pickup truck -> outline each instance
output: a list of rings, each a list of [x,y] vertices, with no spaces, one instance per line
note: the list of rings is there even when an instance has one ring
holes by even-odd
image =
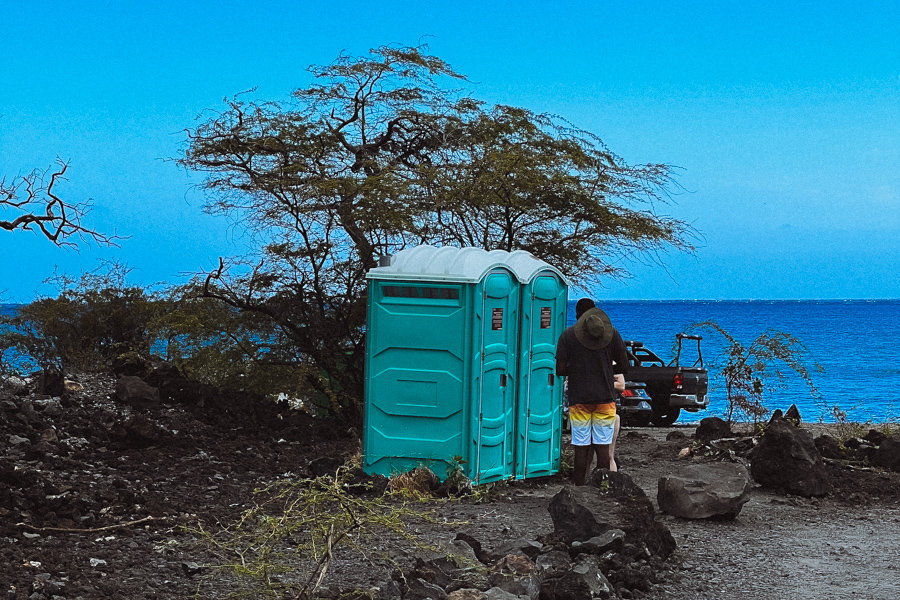
[[[678,419],[681,409],[694,412],[707,408],[709,403],[708,392],[708,373],[704,367],[700,346],[701,336],[676,333],[677,347],[675,358],[667,363],[639,341],[625,341],[630,364],[627,376],[627,381],[643,383],[650,398],[651,412],[635,415],[639,425],[648,425],[647,421],[658,426],[670,426]],[[696,358],[693,362],[683,363],[682,354],[682,347],[685,340],[697,342]]]

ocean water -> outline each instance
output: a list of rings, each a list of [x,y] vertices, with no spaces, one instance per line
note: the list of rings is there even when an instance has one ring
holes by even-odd
[[[799,339],[807,349],[807,363],[819,395],[813,396],[803,380],[797,377],[790,377],[783,388],[774,390],[763,399],[767,408],[786,410],[792,403],[797,405],[804,420],[835,422],[833,407],[845,412],[849,421],[879,423],[900,421],[900,300],[815,300],[689,301],[604,301],[598,298],[597,305],[605,311],[625,339],[639,340],[667,361],[672,358],[676,332],[688,331],[693,324],[709,320],[714,321],[745,345],[767,330],[773,329],[787,333]],[[678,422],[692,422],[707,416],[725,416],[727,405],[724,384],[715,367],[720,362],[724,345],[718,333],[702,332],[701,348],[705,364],[710,370],[710,408],[694,414],[683,412]],[[569,323],[574,322],[574,301],[569,303]],[[818,373],[812,368],[813,362],[822,365],[824,372]]]
[[[802,379],[791,377],[783,388],[773,390],[764,400],[767,408],[786,410],[792,403],[797,405],[805,421],[835,422],[833,407],[846,412],[848,421],[880,423],[900,421],[900,300],[748,301],[605,301],[598,298],[597,305],[606,311],[625,339],[639,340],[667,361],[672,358],[676,332],[689,331],[691,324],[713,320],[743,343],[748,344],[760,334],[771,329],[791,334],[806,346],[808,363],[819,395],[813,396]],[[711,401],[709,409],[695,413],[682,412],[679,422],[694,422],[706,416],[724,416],[728,407],[723,384],[716,370],[724,346],[719,335],[705,332],[701,345],[705,365],[710,369],[710,389]],[[13,314],[17,306],[0,304],[0,314]],[[569,305],[569,325],[574,322],[574,300]],[[824,367],[824,373],[816,373],[812,367],[813,362]]]

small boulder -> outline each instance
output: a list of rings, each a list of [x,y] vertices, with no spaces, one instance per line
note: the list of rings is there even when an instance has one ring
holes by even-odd
[[[492,556],[482,548],[480,541],[470,535],[463,532],[458,532],[455,540],[464,542],[471,547],[479,562],[486,564],[494,560]]]
[[[28,382],[22,378],[17,376],[10,376],[0,381],[0,389],[7,391],[11,394],[16,396],[28,394]]]
[[[864,438],[858,437],[853,437],[845,440],[844,445],[848,451],[850,460],[862,462],[872,462],[878,446]]]
[[[487,598],[485,592],[474,588],[463,588],[450,592],[448,595],[448,600],[486,600]]]
[[[63,374],[54,370],[44,370],[39,373],[35,380],[35,391],[37,394],[50,396],[52,397],[61,396],[66,392]]]
[[[583,552],[600,555],[608,551],[612,551],[617,552],[621,550],[624,544],[625,536],[625,532],[618,529],[610,529],[601,535],[593,537],[585,541],[574,541],[570,546],[571,551],[580,553]]]
[[[659,478],[657,500],[661,511],[676,516],[691,519],[732,519],[736,517],[743,506],[749,499],[752,486],[748,472],[742,465],[733,463],[707,463],[691,465],[682,469],[677,473]]]
[[[575,564],[561,575],[548,577],[543,580],[540,587],[540,598],[550,598],[557,600],[603,599],[617,597],[613,586],[601,571],[594,557],[587,557]]]
[[[797,404],[792,404],[784,414],[784,419],[792,423],[793,425],[798,426],[801,424],[802,420],[799,410],[796,405]]]
[[[706,417],[701,420],[695,432],[695,439],[699,441],[706,442],[718,439],[730,437],[733,435],[730,425],[728,422],[718,417]]]
[[[831,436],[826,434],[816,437],[814,441],[816,447],[822,457],[830,459],[840,460],[845,458],[845,454],[838,440]]]
[[[84,385],[77,381],[73,380],[66,379],[64,382],[64,387],[67,392],[80,392],[85,390]]]
[[[665,438],[667,442],[679,442],[683,441],[688,438],[682,431],[676,430],[668,433]]]
[[[326,455],[314,458],[309,463],[309,470],[313,477],[334,476],[337,470],[343,466],[345,462],[345,458],[338,456],[330,456]]]
[[[448,596],[446,592],[439,586],[419,578],[407,579],[407,589],[403,596],[404,599],[415,600],[447,600]]]
[[[535,540],[524,538],[519,538],[504,542],[495,548],[493,554],[499,558],[512,554],[521,554],[533,559],[541,552],[543,545]]]
[[[118,379],[116,383],[116,398],[120,401],[136,408],[152,408],[160,405],[160,398],[159,389],[148,384],[140,378],[135,376],[123,376]]]
[[[499,587],[492,587],[484,592],[484,600],[520,600],[521,596],[514,594]]]
[[[59,442],[59,441],[56,429],[53,427],[48,427],[41,432],[40,441],[50,444],[54,444]]]
[[[492,587],[512,594],[516,597],[523,595],[531,597],[536,597],[539,591],[539,577],[535,563],[524,554],[511,554],[502,558],[493,564],[488,579]]]
[[[132,447],[146,447],[160,442],[164,432],[148,418],[139,414],[133,415],[124,422],[123,426],[125,434],[125,443]]]
[[[556,549],[540,555],[535,559],[535,563],[537,570],[544,578],[562,575],[571,567],[571,558],[569,552]]]
[[[809,432],[795,426],[783,419],[775,419],[767,425],[758,445],[753,453],[750,472],[756,482],[764,486],[807,497],[825,495],[831,490],[831,486],[824,463]]]
[[[875,429],[870,429],[863,438],[876,446],[880,446],[884,440],[889,437],[883,432]]]
[[[900,434],[895,434],[884,439],[875,451],[872,460],[873,464],[887,468],[891,470],[900,472]]]

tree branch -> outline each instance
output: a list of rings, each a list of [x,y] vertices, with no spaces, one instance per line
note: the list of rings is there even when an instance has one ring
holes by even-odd
[[[43,173],[35,171],[25,176],[14,178],[10,184],[5,179],[0,182],[0,209],[22,212],[14,218],[0,221],[0,229],[12,232],[16,230],[37,231],[57,246],[64,247],[76,247],[77,243],[72,239],[79,238],[83,241],[92,241],[100,245],[117,246],[116,240],[123,239],[116,235],[108,236],[82,224],[82,220],[90,211],[90,202],[68,203],[55,193],[55,188],[59,182],[65,180],[68,163],[58,159],[58,168],[50,174],[50,181],[45,186],[45,179],[49,169]]]

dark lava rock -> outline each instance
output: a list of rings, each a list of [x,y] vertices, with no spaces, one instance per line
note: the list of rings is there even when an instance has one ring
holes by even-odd
[[[695,437],[698,441],[707,442],[718,439],[730,437],[733,435],[731,428],[728,422],[718,417],[707,417],[701,420],[695,432]]]
[[[795,426],[783,419],[775,419],[768,424],[752,457],[751,474],[756,482],[764,486],[807,497],[827,495],[831,488],[829,478],[824,464],[810,433]]]
[[[549,509],[554,526],[554,533],[568,543],[578,540],[583,541],[599,536],[612,529],[619,529],[625,532],[625,543],[624,554],[634,556],[644,552],[645,547],[651,554],[667,558],[675,548],[675,541],[667,527],[656,519],[653,505],[642,489],[638,486],[625,473],[595,470],[586,486],[566,486],[552,498]]]
[[[872,458],[873,464],[900,472],[900,434],[895,434],[891,437],[883,440],[876,450]]]
[[[822,457],[826,458],[839,460],[845,458],[843,449],[842,449],[838,440],[833,437],[826,434],[818,436],[814,441],[815,445]]]

